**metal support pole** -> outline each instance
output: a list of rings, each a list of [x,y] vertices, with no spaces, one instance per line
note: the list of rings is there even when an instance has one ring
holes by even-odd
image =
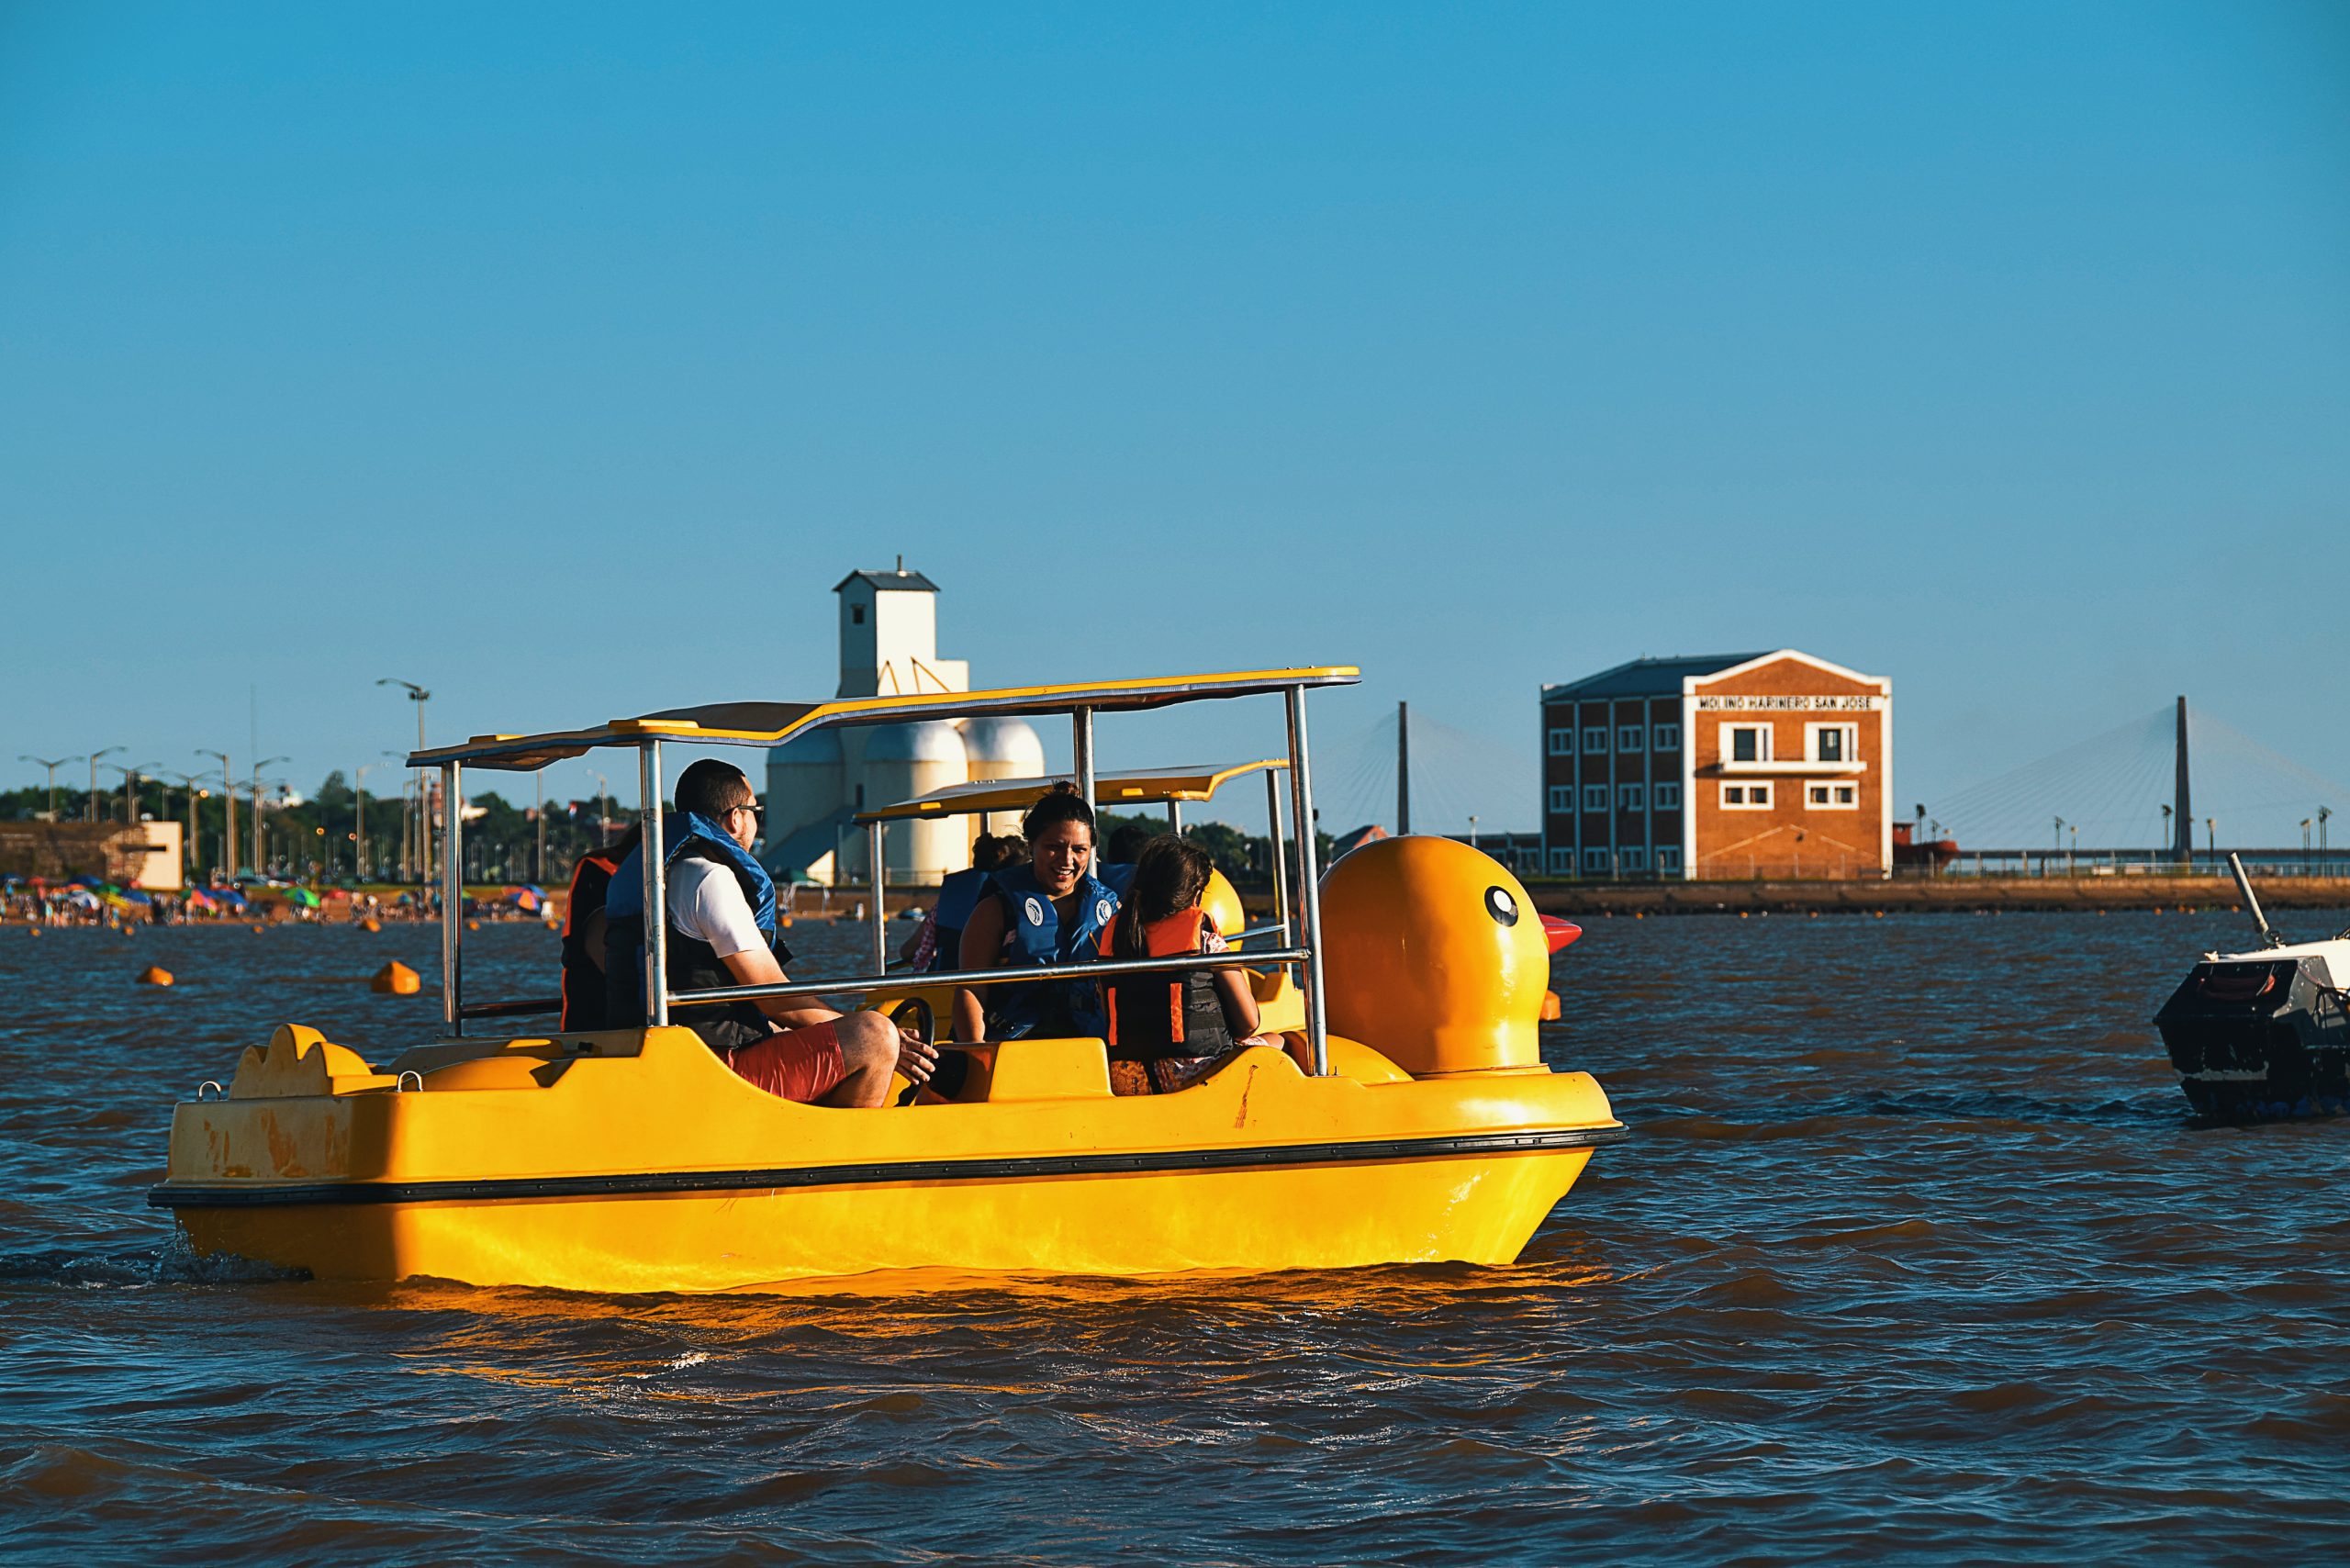
[[[666,984],[666,860],[662,823],[662,762],[659,740],[646,740],[641,746],[640,776],[644,935],[644,991],[649,1025],[665,1026],[670,1022]]]
[[[1285,945],[1290,939],[1290,924],[1284,838],[1281,826],[1280,776],[1279,770],[1267,768],[1269,860],[1272,881],[1273,922],[1280,928],[1281,941]]]
[[[1169,825],[1169,831],[1172,834],[1180,835],[1183,830],[1182,812],[1181,802],[1171,800],[1167,802],[1167,812]]]
[[[1287,693],[1287,716],[1293,820],[1296,829],[1299,881],[1297,904],[1301,924],[1300,945],[1311,954],[1304,967],[1308,1043],[1315,1076],[1328,1075],[1326,1024],[1316,857],[1315,826],[1313,812],[1304,687],[1291,687]]]
[[[1073,766],[1080,796],[1090,809],[1096,805],[1096,785],[1093,736],[1093,713],[1091,709],[1080,708],[1072,712]],[[1099,847],[1090,857],[1085,868],[1090,871],[1100,864]]]
[[[879,819],[868,823],[868,848],[872,902],[870,910],[874,963],[874,972],[878,975],[887,972],[888,961],[884,897],[886,873],[884,864],[886,823]]]
[[[462,764],[453,761],[442,766],[445,843],[442,859],[444,871],[442,918],[442,942],[444,977],[443,992],[444,1027],[452,1037],[463,1035],[462,984],[462,937],[464,916],[462,869]]]
[[[1090,809],[1097,805],[1093,734],[1093,711],[1080,707],[1072,713],[1073,767],[1080,795]]]

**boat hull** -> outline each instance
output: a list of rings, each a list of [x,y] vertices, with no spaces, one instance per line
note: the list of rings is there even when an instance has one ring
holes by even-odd
[[[1308,1078],[1280,1050],[1248,1050],[1206,1082],[1170,1096],[1110,1097],[1098,1041],[1017,1042],[976,1063],[971,1103],[849,1112],[781,1103],[741,1082],[681,1030],[568,1039],[513,1042],[397,1079],[349,1072],[310,1083],[278,1045],[241,1097],[182,1103],[175,1114],[171,1176],[152,1198],[176,1213],[194,1246],[333,1279],[445,1278],[467,1282],[618,1293],[741,1291],[880,1271],[1090,1274],[1337,1268],[1426,1261],[1509,1262],[1580,1176],[1594,1148],[1623,1134],[1589,1077],[1535,1070],[1414,1081],[1348,1041],[1337,1052],[1361,1077]]]

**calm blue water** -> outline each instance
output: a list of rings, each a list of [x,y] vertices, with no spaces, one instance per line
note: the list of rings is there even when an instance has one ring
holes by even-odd
[[[1050,1282],[898,1297],[593,1298],[420,1284],[353,1290],[197,1268],[141,1195],[160,1173],[170,1103],[283,1020],[314,1021],[379,1059],[430,1026],[433,1000],[374,998],[361,980],[388,956],[433,972],[430,929],[0,934],[0,1551],[14,1559],[111,1562],[1808,1562],[1825,1559],[2275,1561],[2341,1558],[2350,1513],[2350,1390],[2342,1371],[2348,1125],[2195,1128],[2145,1021],[2199,949],[2242,935],[2219,914],[1600,921],[1559,966],[1570,1017],[1550,1034],[1552,1058],[1598,1072],[1637,1137],[1602,1154],[1518,1265],[1155,1282]],[[486,991],[541,990],[555,939],[533,925],[474,933],[468,965]],[[803,973],[856,941],[800,930]],[[130,983],[148,961],[182,977],[169,991]]]

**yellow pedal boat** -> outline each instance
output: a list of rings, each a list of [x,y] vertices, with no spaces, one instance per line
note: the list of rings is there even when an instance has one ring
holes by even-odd
[[[1291,822],[1313,823],[1306,693],[1355,681],[1353,668],[1328,667],[791,704],[738,703],[669,711],[547,735],[487,735],[412,758],[443,774],[446,867],[460,866],[464,769],[531,769],[601,746],[638,750],[647,852],[649,1019],[643,1027],[584,1034],[475,1032],[546,1004],[464,1001],[461,918],[444,918],[442,1032],[379,1066],[309,1027],[287,1025],[242,1057],[230,1082],[174,1107],[167,1178],[149,1201],[173,1212],[195,1247],[345,1280],[413,1277],[600,1292],[751,1290],[877,1271],[1120,1274],[1338,1267],[1416,1261],[1511,1262],[1601,1145],[1625,1133],[1590,1076],[1546,1069],[1536,1046],[1550,951],[1526,891],[1498,863],[1453,840],[1410,836],[1371,844],[1317,877],[1314,834],[1295,833],[1279,868],[1288,918],[1262,945],[1224,956],[1096,965],[1091,973],[1158,972],[1226,962],[1257,969],[1260,994],[1292,976],[1311,1071],[1278,1047],[1242,1048],[1203,1081],[1168,1095],[1113,1096],[1101,1039],[1025,1039],[967,1047],[972,1063],[952,1102],[847,1111],[777,1100],[738,1078],[670,1012],[749,994],[902,994],[904,977],[868,976],[676,993],[663,986],[660,858],[664,745],[771,746],[816,726],[900,722],[979,713],[1068,716],[1080,790],[1094,798],[1092,716],[1203,700],[1273,695],[1287,704]],[[965,985],[1034,980],[1033,969],[958,974]]]

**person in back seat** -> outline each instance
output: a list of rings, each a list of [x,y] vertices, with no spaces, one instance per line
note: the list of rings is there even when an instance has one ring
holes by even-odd
[[[1017,834],[995,835],[982,832],[973,843],[971,867],[943,879],[934,905],[921,927],[901,953],[915,971],[952,970],[958,965],[963,928],[985,894],[992,872],[1028,858],[1025,840]]]
[[[1111,1084],[1114,1094],[1169,1092],[1200,1081],[1238,1045],[1257,1043],[1259,1013],[1244,969],[1233,967],[1124,977],[1107,982]],[[1201,905],[1214,866],[1205,849],[1173,834],[1154,837],[1139,855],[1124,902],[1100,944],[1104,958],[1131,959],[1225,952],[1228,945]]]
[[[756,839],[762,814],[747,778],[732,765],[707,758],[690,765],[677,781],[675,811],[665,823],[666,983],[671,991],[783,982],[790,951],[778,939],[773,880],[748,851]],[[836,1106],[872,1107],[885,1103],[895,1071],[917,1084],[926,1081],[937,1060],[934,1049],[869,1010],[843,1015],[806,997],[763,997],[713,1005],[674,1008],[674,1017],[693,1031],[743,1079],[783,1099]],[[643,856],[641,844],[614,874],[607,896],[608,1023],[643,1019],[647,1014],[642,989],[644,941]]]
[[[611,845],[584,853],[576,865],[566,902],[561,937],[561,1032],[599,1031],[608,1026],[606,1006],[608,986],[605,975],[606,896],[613,874],[642,840],[642,824],[632,823],[621,839]]]
[[[1143,850],[1156,836],[1151,829],[1138,823],[1127,821],[1111,832],[1095,875],[1123,898],[1135,873],[1136,863]]]

